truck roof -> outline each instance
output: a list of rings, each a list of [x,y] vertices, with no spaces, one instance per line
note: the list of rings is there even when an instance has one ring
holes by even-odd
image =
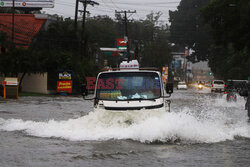
[[[156,71],[160,72],[161,71],[157,68],[153,67],[146,67],[144,68],[105,68],[101,71],[104,72],[112,72],[117,71],[115,72],[128,71],[126,72],[135,71]]]

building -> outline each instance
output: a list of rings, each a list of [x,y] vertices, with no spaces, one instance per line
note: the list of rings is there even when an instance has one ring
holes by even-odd
[[[14,17],[14,25],[12,22],[12,14],[5,13],[1,13],[0,16],[0,31],[2,31],[6,33],[9,39],[7,40],[12,41],[12,28],[14,28],[14,36],[13,41],[16,47],[28,48],[33,39],[35,35],[37,35],[39,31],[43,29],[47,29],[49,24],[55,21],[56,19],[52,16],[44,14],[15,14]],[[35,74],[25,75],[25,76],[22,83],[22,90],[26,92],[31,92],[47,94],[51,93],[49,86],[50,81],[49,80],[48,73],[43,73],[45,74]],[[2,48],[6,46],[0,46],[2,51]],[[22,74],[20,74],[19,76],[19,80],[20,78]],[[4,79],[0,77],[0,81]]]

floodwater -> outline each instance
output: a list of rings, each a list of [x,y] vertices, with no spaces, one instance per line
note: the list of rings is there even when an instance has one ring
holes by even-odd
[[[26,166],[45,167],[79,166],[84,167],[117,167],[148,166],[152,167],[167,166],[173,166],[177,167],[182,166],[228,166],[226,167],[235,166],[247,167],[250,163],[250,124],[244,109],[245,100],[238,96],[238,102],[227,103],[225,99],[225,95],[215,93],[211,94],[209,89],[205,89],[201,91],[190,89],[191,90],[177,91],[172,95],[171,112],[160,112],[154,113],[142,110],[136,111],[113,113],[101,111],[97,111],[93,112],[93,105],[91,101],[83,101],[81,97],[21,97],[17,100],[5,100],[0,101],[0,167],[22,167]]]

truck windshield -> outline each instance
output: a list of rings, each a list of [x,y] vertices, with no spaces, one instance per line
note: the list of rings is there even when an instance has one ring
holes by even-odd
[[[156,99],[160,97],[161,95],[161,89],[160,78],[157,72],[110,72],[110,73],[106,73],[100,74],[100,75],[97,82],[96,91],[96,96],[98,99],[105,100],[116,100],[114,101],[121,100],[147,100]]]

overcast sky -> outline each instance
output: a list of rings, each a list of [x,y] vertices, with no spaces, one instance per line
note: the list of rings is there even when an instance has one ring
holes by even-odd
[[[145,19],[147,14],[151,13],[151,11],[156,12],[161,11],[163,14],[160,19],[162,21],[165,23],[168,21],[168,11],[171,10],[176,10],[176,9],[179,4],[180,0],[95,0],[96,3],[97,1],[100,5],[99,6],[95,6],[93,7],[89,5],[86,9],[90,12],[90,16],[103,15],[107,15],[113,18],[114,18],[115,14],[115,10],[119,11],[122,10],[136,10],[137,13],[130,16],[130,19]],[[55,7],[53,8],[48,8],[43,10],[50,14],[55,14],[62,15],[65,17],[70,17],[74,18],[75,4],[76,0],[55,0]],[[82,3],[80,3],[79,6],[79,10],[82,10]],[[80,18],[80,13],[79,16]]]

